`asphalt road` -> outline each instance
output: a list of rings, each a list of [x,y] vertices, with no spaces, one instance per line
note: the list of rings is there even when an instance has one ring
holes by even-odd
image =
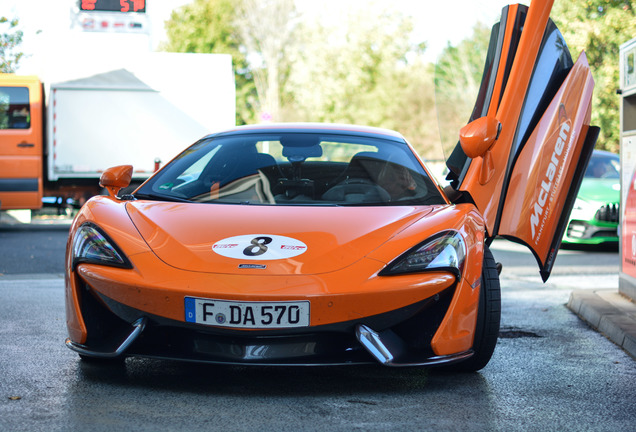
[[[61,274],[64,270],[64,253],[70,225],[66,224],[42,224],[16,225],[0,224],[0,274]]]
[[[11,228],[0,224],[0,392],[0,431],[220,430],[309,430],[562,431],[636,431],[636,361],[572,314],[564,305],[572,287],[596,287],[616,283],[618,253],[566,251],[559,255],[554,276],[545,284],[541,284],[532,256],[516,245],[496,241],[492,248],[496,259],[504,263],[502,278],[503,307],[501,336],[491,363],[476,374],[446,374],[430,369],[390,369],[377,366],[298,368],[226,367],[146,359],[129,359],[117,368],[86,364],[64,346],[65,332],[62,267],[66,228]]]

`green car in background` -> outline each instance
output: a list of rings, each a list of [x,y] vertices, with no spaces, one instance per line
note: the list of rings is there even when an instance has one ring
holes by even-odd
[[[618,243],[618,235],[617,230],[619,221],[620,185],[620,160],[618,155],[605,151],[595,150],[592,155],[571,214],[570,219],[562,243],[566,245],[592,245]]]

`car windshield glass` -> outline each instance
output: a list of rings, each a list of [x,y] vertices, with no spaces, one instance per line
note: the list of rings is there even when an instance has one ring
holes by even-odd
[[[620,160],[617,155],[597,153],[593,153],[585,173],[585,178],[610,179],[619,179],[620,177],[619,171],[620,167]]]
[[[205,138],[188,148],[141,187],[137,193],[139,198],[162,197],[206,203],[278,205],[428,205],[445,203],[438,189],[404,141],[358,136],[311,133],[274,133],[270,134],[247,134]]]

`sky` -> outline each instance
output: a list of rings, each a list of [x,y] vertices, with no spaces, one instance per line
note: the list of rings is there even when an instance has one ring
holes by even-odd
[[[448,42],[455,45],[470,35],[475,24],[481,22],[490,26],[496,23],[499,19],[502,7],[510,3],[516,3],[520,1],[492,0],[375,0],[375,3],[384,4],[390,4],[393,8],[413,17],[415,28],[413,33],[416,43],[427,41],[428,61],[434,61],[438,54],[446,47]],[[333,11],[340,7],[368,7],[369,2],[374,0],[298,0],[296,1],[311,11],[311,7],[327,9]],[[521,0],[525,4],[530,4],[530,0]]]
[[[73,53],[84,52],[91,52],[95,55],[111,56],[124,55],[157,50],[160,43],[165,38],[164,21],[168,19],[172,10],[190,1],[188,0],[147,0],[147,22],[149,34],[127,34],[82,32],[77,25],[73,26],[76,15],[78,0],[0,0],[0,16],[19,19],[21,28],[24,32],[23,41],[21,48],[26,57],[21,63],[18,73],[43,75],[46,71],[46,66],[58,63],[55,57],[60,56],[63,60],[77,62],[81,67],[82,57]]]
[[[139,52],[156,50],[165,37],[164,23],[170,16],[171,11],[192,0],[146,0],[149,35],[81,32],[78,26],[71,30],[77,0],[0,0],[0,16],[15,17],[19,18],[24,35],[22,49],[28,55],[17,72],[41,75],[60,61],[75,62],[80,69],[87,59],[86,55],[78,56],[77,52],[90,52],[104,57],[130,55]],[[403,12],[412,15],[415,23],[414,42],[427,41],[427,60],[433,61],[448,43],[456,44],[469,35],[477,20],[490,25],[497,21],[502,7],[508,2],[501,0],[452,0],[448,1],[414,0],[391,0],[390,5]],[[327,13],[331,20],[339,15],[332,13],[344,7],[366,7],[369,0],[297,0],[297,8],[310,13]],[[380,4],[389,0],[375,0]]]

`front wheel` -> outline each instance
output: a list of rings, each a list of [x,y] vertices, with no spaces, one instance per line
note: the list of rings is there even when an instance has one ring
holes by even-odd
[[[443,368],[450,371],[472,372],[477,371],[485,367],[491,358],[497,342],[500,327],[501,307],[501,300],[499,274],[497,270],[496,263],[492,254],[487,246],[485,246],[484,253],[484,260],[482,270],[482,278],[479,299],[479,306],[473,346],[474,356],[460,362]]]

